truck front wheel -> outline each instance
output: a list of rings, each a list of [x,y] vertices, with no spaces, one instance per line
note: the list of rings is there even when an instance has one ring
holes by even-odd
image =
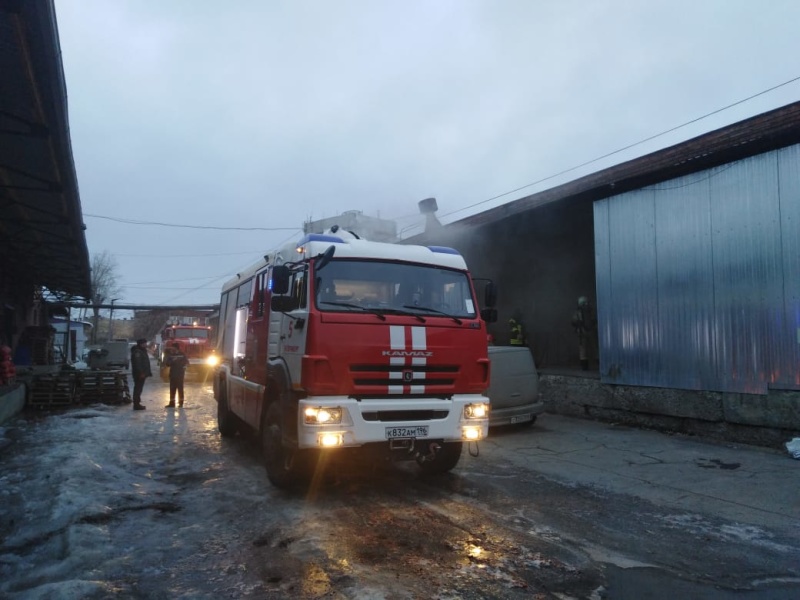
[[[433,459],[422,460],[418,460],[418,464],[420,469],[424,475],[438,475],[452,470],[459,462],[462,451],[463,442],[449,442],[443,444]]]
[[[218,428],[222,437],[234,437],[238,429],[238,419],[235,414],[231,412],[228,406],[226,392],[224,388],[220,387],[217,403],[217,412]]]
[[[293,488],[308,482],[309,476],[308,464],[309,460],[308,451],[288,448],[283,445],[282,418],[281,410],[277,403],[273,402],[269,406],[265,414],[261,430],[261,441],[263,457],[268,478],[272,484],[281,489]]]

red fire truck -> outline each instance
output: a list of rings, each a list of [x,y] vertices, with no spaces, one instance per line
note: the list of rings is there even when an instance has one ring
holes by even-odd
[[[218,347],[221,363],[214,374],[214,392],[218,407],[218,426],[223,437],[250,430],[259,436],[269,480],[279,488],[306,482],[323,453],[335,452],[340,457],[356,452],[380,459],[416,461],[423,473],[444,473],[458,464],[464,443],[478,442],[487,435],[489,400],[484,394],[489,384],[486,323],[496,320],[495,289],[491,281],[484,286],[484,310],[478,308],[474,285],[462,256],[455,249],[370,242],[335,227],[324,234],[308,234],[293,246],[269,255],[224,285],[221,297]]]
[[[206,377],[213,371],[219,361],[211,342],[211,326],[172,324],[166,326],[161,333],[161,341],[158,349],[157,360],[160,367],[160,375],[163,381],[169,381],[169,368],[167,359],[173,348],[175,343],[179,344],[180,349],[190,362],[187,370],[187,374],[191,373]]]

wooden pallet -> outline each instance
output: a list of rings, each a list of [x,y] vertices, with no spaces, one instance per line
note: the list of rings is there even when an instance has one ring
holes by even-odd
[[[34,377],[28,390],[27,405],[37,408],[56,408],[68,406],[74,404],[76,397],[76,385],[77,381],[76,374],[72,372],[41,375]]]
[[[95,403],[99,402],[108,404],[127,403],[131,401],[128,383],[127,373],[119,371],[80,371],[77,388],[78,402],[85,404]]]

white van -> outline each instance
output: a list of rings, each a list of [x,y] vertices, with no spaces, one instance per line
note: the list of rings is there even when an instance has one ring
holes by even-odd
[[[529,348],[520,346],[489,346],[489,358],[491,363],[490,384],[486,394],[491,402],[489,426],[521,424],[533,424],[546,407],[539,397],[538,376],[532,355]]]

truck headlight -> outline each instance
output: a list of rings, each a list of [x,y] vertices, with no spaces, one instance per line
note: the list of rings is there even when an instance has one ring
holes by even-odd
[[[340,407],[306,407],[304,414],[304,421],[306,425],[341,424],[343,411]]]
[[[477,441],[482,439],[483,435],[482,430],[480,426],[463,426],[462,429],[462,440],[467,441]]]
[[[210,355],[206,360],[206,364],[209,366],[217,366],[219,363],[219,357],[215,355]]]
[[[319,433],[317,440],[318,446],[326,448],[342,446],[344,443],[344,436],[342,433],[334,432]]]
[[[464,409],[464,415],[465,419],[484,419],[488,417],[489,411],[489,403],[473,403],[471,404],[467,404]]]

